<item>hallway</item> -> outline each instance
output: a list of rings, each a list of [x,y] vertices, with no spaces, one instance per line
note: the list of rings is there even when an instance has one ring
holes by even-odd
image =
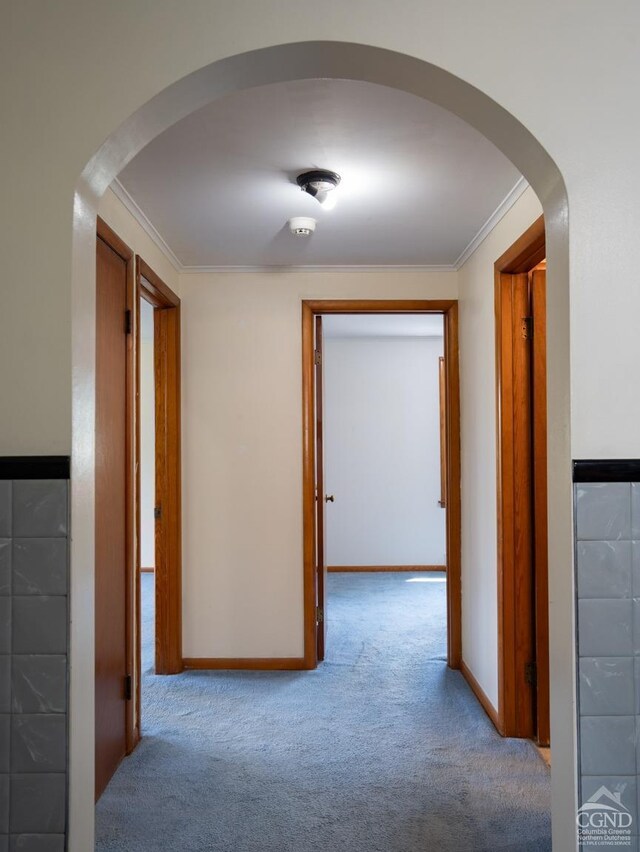
[[[442,574],[329,574],[329,659],[314,672],[191,672],[169,678],[152,675],[153,576],[143,574],[143,740],[134,754],[123,763],[97,806],[97,852],[155,852],[160,849],[184,852],[307,852],[336,849],[346,852],[495,852],[544,852],[551,849],[549,771],[529,741],[501,740],[461,676],[445,665],[445,586]]]

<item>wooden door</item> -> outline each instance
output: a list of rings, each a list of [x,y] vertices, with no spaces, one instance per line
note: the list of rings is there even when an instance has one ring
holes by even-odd
[[[96,437],[95,500],[95,720],[96,727],[95,784],[96,799],[100,797],[128,748],[127,678],[130,674],[128,625],[129,587],[128,526],[128,412],[127,393],[128,348],[127,321],[129,277],[129,262],[98,236],[97,243],[96,334]]]
[[[550,741],[549,638],[548,595],[547,490],[547,399],[546,376],[546,270],[538,267],[529,274],[529,287],[532,322],[532,421],[533,425],[532,442],[533,468],[534,563],[536,658],[536,706],[537,740],[540,745],[548,746]]]
[[[507,736],[534,738],[541,745],[549,745],[549,670],[547,550],[547,468],[545,271],[542,263],[527,272],[498,272],[496,294],[499,436],[499,641],[500,731]]]
[[[531,736],[535,728],[535,688],[532,682],[531,667],[535,662],[534,578],[533,541],[534,524],[532,450],[532,358],[529,279],[527,274],[511,275],[512,378],[513,398],[513,463],[515,472],[512,495],[515,520],[513,555],[517,567],[514,588],[514,628],[517,662],[515,673],[516,695],[515,712],[520,736]]]
[[[325,659],[327,628],[327,577],[325,551],[325,498],[323,436],[323,401],[324,397],[323,374],[323,348],[322,317],[318,315],[315,318],[315,410],[316,418],[315,429],[316,451],[316,558],[317,608],[316,614],[317,624],[317,660],[321,661]]]

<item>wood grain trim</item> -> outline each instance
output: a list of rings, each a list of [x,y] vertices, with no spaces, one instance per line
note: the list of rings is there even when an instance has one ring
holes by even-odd
[[[141,257],[136,256],[137,306],[141,297],[154,306],[154,356],[156,447],[155,459],[156,481],[156,505],[161,507],[162,516],[156,523],[156,566],[153,570],[156,576],[155,592],[156,608],[156,656],[155,665],[157,674],[175,674],[183,670],[182,651],[182,568],[181,469],[181,312],[180,299],[159,277]],[[140,459],[139,416],[139,389],[136,395],[136,417],[138,425],[136,457]],[[139,321],[136,322],[138,390],[139,386]],[[136,507],[137,529],[140,529],[139,496]],[[137,468],[137,495],[140,493],[140,464]],[[139,571],[138,576],[138,621],[140,617]],[[140,558],[138,542],[138,566]]]
[[[138,670],[136,647],[137,642],[136,621],[136,609],[138,574],[133,567],[137,565],[136,550],[135,520],[136,506],[136,475],[135,470],[136,448],[136,434],[134,420],[136,407],[135,394],[137,385],[136,378],[136,355],[135,336],[132,332],[127,339],[126,370],[126,412],[126,452],[125,456],[126,472],[126,514],[125,533],[127,558],[126,571],[126,589],[125,593],[127,674],[135,680]],[[102,218],[97,217],[96,235],[126,263],[126,309],[133,316],[135,308],[135,256],[133,251]],[[129,755],[135,748],[140,738],[139,715],[137,711],[137,701],[133,701],[126,711],[126,750]]]
[[[140,570],[141,573],[155,573],[155,568],[153,567],[141,567]]]
[[[460,413],[458,336],[458,302],[454,300],[303,300],[302,305],[302,409],[303,431],[303,534],[305,662],[308,669],[318,665],[315,652],[316,635],[315,542],[315,515],[314,378],[314,359],[313,326],[315,314],[378,313],[442,313],[444,317],[445,374],[446,381],[447,481],[448,503],[446,521],[447,560],[448,665],[452,668],[460,668],[462,652],[461,595],[461,574]]]
[[[156,416],[156,504],[161,508],[162,516],[156,524],[156,674],[173,674],[182,671],[182,582],[181,501],[180,331],[180,306],[156,310],[154,317]]]
[[[308,669],[305,658],[301,657],[279,658],[209,658],[192,657],[183,659],[184,670],[264,670],[277,671],[304,670]]]
[[[340,314],[393,313],[404,314],[413,313],[442,313],[447,311],[454,305],[458,303],[454,300],[306,300],[302,302],[315,314]]]
[[[134,260],[134,252],[99,215],[97,218],[97,236],[101,239],[120,257],[128,264]],[[127,274],[131,276],[131,287],[133,293],[134,273],[133,264],[131,264],[131,269],[127,268]]]
[[[498,259],[495,263],[495,271],[514,274],[529,272],[544,260],[546,255],[546,246],[544,216],[540,216]]]
[[[140,323],[139,319],[140,301],[139,257],[136,261],[134,318],[135,378],[134,403],[135,435],[135,500],[134,513],[135,541],[135,565],[139,568],[141,561],[141,503],[140,499],[141,489],[140,471],[141,447],[140,402],[140,373],[141,369],[140,352]],[[134,590],[135,594],[134,614],[135,646],[135,671],[133,679],[135,707],[134,712],[139,741],[141,733],[141,688],[142,666],[141,613],[141,588],[140,571],[136,570]]]
[[[524,680],[524,664],[533,658],[536,640],[544,649],[545,637],[535,640],[535,633],[546,629],[544,616],[538,620],[532,591],[530,587],[532,571],[531,556],[527,557],[533,550],[533,534],[530,528],[534,514],[531,448],[523,435],[522,404],[530,408],[531,388],[525,391],[526,400],[516,398],[523,393],[514,384],[514,371],[521,360],[516,348],[514,322],[519,313],[514,304],[514,289],[518,276],[525,275],[542,262],[546,254],[544,220],[541,216],[495,263],[494,272],[495,283],[497,500],[498,650],[498,707],[499,729],[504,736],[534,736],[536,725],[533,690]],[[540,506],[543,499],[539,493],[535,505]],[[544,732],[545,718],[539,717]]]
[[[138,254],[137,261],[138,278],[140,282],[140,287],[146,300],[156,307],[163,308],[176,307],[180,304],[180,300],[177,296],[160,278],[142,258]]]
[[[317,664],[317,645],[315,553],[316,525],[315,498],[315,443],[314,356],[314,313],[308,303],[302,302],[302,411],[303,433],[303,584],[304,606],[304,654],[305,666],[310,669],[315,668]]]
[[[447,459],[446,438],[446,383],[445,360],[444,356],[439,358],[439,426],[440,448],[440,497],[439,504],[442,509],[446,508]]]
[[[447,569],[445,565],[382,565],[368,566],[328,566],[326,571],[335,573],[366,572],[445,572]]]
[[[544,747],[550,743],[550,678],[548,564],[548,527],[547,502],[548,496],[547,473],[547,394],[546,373],[547,369],[546,312],[546,271],[540,265],[530,275],[534,335],[532,343],[533,407],[533,491],[535,527],[534,538],[535,604],[535,632],[537,675],[537,742]]]
[[[463,676],[489,718],[499,733],[504,736],[498,712],[491,702],[464,660],[461,660],[460,671]]]
[[[447,587],[448,627],[448,663],[450,667],[456,669],[460,667],[462,660],[462,600],[461,577],[461,459],[460,436],[460,379],[459,372],[458,303],[454,302],[444,315],[445,376],[446,380],[446,428],[447,472],[446,491],[447,497],[446,532],[448,580]]]

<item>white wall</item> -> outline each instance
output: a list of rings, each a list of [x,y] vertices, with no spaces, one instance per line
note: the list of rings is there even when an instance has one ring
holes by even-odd
[[[270,65],[270,79],[305,74],[327,76],[338,73],[358,79],[365,64],[359,45],[387,50],[365,76],[429,96],[468,119],[506,152],[535,186],[546,207],[550,252],[548,277],[552,311],[549,325],[551,446],[550,578],[551,618],[554,849],[575,848],[575,741],[570,458],[640,457],[640,395],[629,390],[634,367],[640,360],[640,338],[635,329],[640,303],[634,247],[640,227],[640,114],[627,106],[637,100],[640,54],[632,35],[640,26],[640,8],[635,0],[565,2],[540,0],[533,16],[525,0],[457,4],[438,0],[354,0],[307,4],[286,0],[268,6],[258,0],[192,0],[187,11],[173,0],[114,0],[106,16],[100,4],[79,0],[55,4],[26,0],[12,3],[0,32],[0,64],[9,85],[0,88],[3,142],[0,164],[0,239],[3,262],[3,310],[0,316],[1,441],[4,454],[67,453],[72,449],[72,401],[73,397],[73,481],[70,850],[85,852],[93,847],[92,797],[93,593],[93,356],[95,248],[95,200],[129,156],[181,115],[236,86],[255,83],[255,53],[246,65],[227,58],[275,45],[304,44],[285,68]],[[522,25],[526,19],[528,43],[543,46],[544,60],[533,63],[522,58]],[[191,86],[189,75],[215,62],[222,62],[200,86]],[[545,148],[562,177],[561,181],[533,140]],[[318,54],[307,45],[310,37],[327,42]],[[571,350],[571,425],[568,407],[569,346]],[[407,65],[393,64],[399,54],[410,58]],[[571,288],[571,337],[569,341],[569,281]],[[593,61],[603,55],[616,57],[612,62]]]
[[[183,405],[183,608],[184,656],[189,657],[301,657],[303,653],[301,315],[302,298],[456,298],[456,272],[384,272],[230,273],[182,275]]]
[[[180,292],[179,275],[177,269],[137,220],[116,195],[111,188],[108,188],[100,201],[98,212],[101,217],[135,253],[139,255],[168,286],[179,296]]]
[[[155,521],[154,517],[155,497],[155,392],[153,324],[154,308],[145,300],[141,298],[140,307],[141,334],[140,339],[140,539],[140,566],[144,568],[155,568]]]
[[[440,505],[439,358],[443,353],[443,337],[324,338],[324,415],[325,491],[335,496],[335,503],[326,503],[326,563],[333,566],[384,565],[445,565],[445,514]]]
[[[494,263],[542,213],[541,205],[534,192],[529,188],[490,233],[459,271],[461,427],[462,501],[462,587],[463,591],[462,636],[463,658],[492,703],[497,709],[498,693],[497,650],[497,484],[496,461],[496,404]]]

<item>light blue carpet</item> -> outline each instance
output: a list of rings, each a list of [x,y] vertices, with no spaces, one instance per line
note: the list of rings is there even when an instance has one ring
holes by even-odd
[[[152,675],[152,576],[144,575],[144,623],[143,742],[118,771],[97,807],[97,850],[125,852],[334,852],[548,852],[550,848],[550,774],[531,743],[500,738],[460,675],[445,665],[445,588],[443,582],[406,582],[424,575],[390,574],[339,574],[330,576],[329,659],[314,673],[187,673],[169,678]]]

